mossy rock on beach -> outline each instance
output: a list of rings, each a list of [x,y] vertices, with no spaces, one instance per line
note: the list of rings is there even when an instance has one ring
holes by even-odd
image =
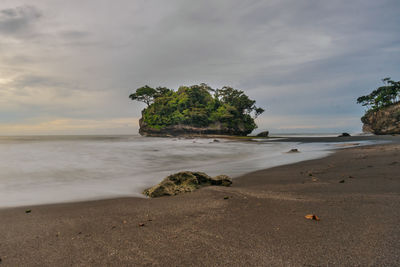
[[[221,186],[231,186],[232,182],[231,178],[225,175],[220,175],[215,177],[211,177],[206,174],[202,172],[196,172],[184,171],[186,172],[181,172],[170,175],[163,180],[162,182],[155,186],[144,190],[143,194],[153,198],[157,197],[166,196],[170,196],[175,195],[186,192],[191,192],[201,187],[206,186],[216,185]]]

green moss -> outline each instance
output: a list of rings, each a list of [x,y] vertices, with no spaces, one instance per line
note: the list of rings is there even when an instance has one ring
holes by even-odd
[[[191,192],[201,187],[214,185],[215,186],[230,186],[232,183],[232,179],[225,175],[220,175],[213,178],[204,173],[200,172],[191,172],[187,171],[185,172],[181,172],[170,175],[157,185],[143,191],[143,194],[153,198],[158,197],[167,196],[171,196],[187,192]]]

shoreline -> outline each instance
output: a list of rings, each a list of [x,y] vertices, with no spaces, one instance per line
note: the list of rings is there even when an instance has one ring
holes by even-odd
[[[393,265],[400,262],[400,230],[397,225],[400,218],[400,146],[398,142],[341,149],[326,157],[251,172],[234,179],[234,184],[231,188],[208,187],[183,195],[153,199],[131,197],[58,204],[50,204],[28,207],[33,211],[26,215],[24,207],[0,209],[0,257],[4,266],[27,265],[90,265],[97,264],[114,266],[131,264],[140,265],[285,265]],[[321,222],[309,221],[303,218],[307,213],[315,213],[321,218]]]
[[[233,139],[232,142],[237,142],[245,144],[247,142],[252,141],[256,143],[294,143],[293,147],[289,146],[277,158],[281,157],[280,161],[273,163],[268,163],[261,167],[257,168],[247,168],[246,171],[233,174],[225,173],[222,171],[214,173],[214,175],[222,174],[228,174],[234,179],[239,177],[256,171],[265,170],[276,167],[294,164],[300,162],[311,160],[324,158],[337,151],[342,149],[360,146],[373,145],[373,143],[368,144],[369,141],[376,141],[377,144],[385,142],[396,142],[400,143],[400,138],[384,136],[365,138],[357,136],[353,137],[340,138],[336,137],[303,137],[269,138],[261,138],[257,140],[243,140]],[[9,209],[23,207],[31,207],[47,205],[60,204],[79,203],[91,201],[105,200],[119,198],[127,198],[131,197],[140,198],[146,198],[140,193],[145,189],[155,185],[162,180],[162,178],[175,172],[170,172],[164,176],[159,177],[160,180],[146,186],[137,191],[127,192],[118,194],[102,195],[87,197],[89,196],[81,196],[74,199],[58,199],[29,203],[23,203],[0,206],[0,210],[5,209]],[[314,143],[324,143],[330,146],[326,148],[313,148],[313,151],[309,150],[307,144],[311,145]],[[184,168],[176,171],[184,171],[188,170],[195,171],[205,171],[194,168]],[[290,153],[291,148],[299,149],[301,153]],[[119,138],[117,137],[105,136],[100,136],[97,138]],[[69,138],[76,138],[75,135]],[[333,145],[329,143],[338,143]],[[242,160],[241,163],[246,162]],[[268,158],[263,160],[269,160]],[[301,147],[305,145],[306,147]]]

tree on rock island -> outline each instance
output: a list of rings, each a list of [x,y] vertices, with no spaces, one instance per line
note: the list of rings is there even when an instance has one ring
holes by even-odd
[[[133,100],[144,102],[148,105],[142,112],[141,126],[140,133],[146,135],[168,135],[191,134],[215,134],[246,135],[252,132],[257,126],[253,120],[265,111],[261,108],[255,105],[256,101],[251,99],[240,90],[235,89],[231,87],[224,87],[220,89],[214,89],[203,83],[199,85],[187,86],[180,86],[177,91],[163,87],[153,88],[146,86],[137,89],[135,93],[128,96]]]
[[[144,86],[139,88],[138,88],[135,93],[132,93],[129,97],[129,98],[146,103],[148,107],[152,102],[153,102],[155,98],[165,95],[171,91],[170,89],[163,87],[159,87],[155,89],[152,88],[147,85]]]

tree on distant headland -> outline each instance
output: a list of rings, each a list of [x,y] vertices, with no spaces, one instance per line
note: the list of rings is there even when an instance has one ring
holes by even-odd
[[[368,107],[367,113],[372,110],[377,110],[391,105],[400,102],[400,81],[394,81],[389,78],[382,79],[384,85],[378,88],[368,95],[362,96],[357,99],[357,103]]]
[[[196,127],[219,127],[230,133],[243,135],[251,132],[257,127],[254,121],[254,119],[265,111],[261,108],[255,105],[256,100],[251,100],[244,92],[227,86],[220,89],[214,89],[206,84],[202,83],[203,84],[190,86],[182,86],[176,91],[163,87],[159,87],[155,89],[148,86],[138,88],[135,93],[128,96],[133,100],[141,101],[147,104],[147,108],[142,111],[142,119],[145,124],[153,129],[161,129],[169,126],[178,125],[186,125]]]

